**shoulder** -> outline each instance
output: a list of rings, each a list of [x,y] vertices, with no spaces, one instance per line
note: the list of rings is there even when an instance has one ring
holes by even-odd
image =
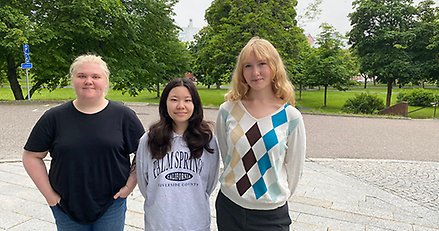
[[[226,101],[222,103],[219,108],[222,109],[227,110],[234,107],[238,102],[239,101]]]
[[[298,119],[302,119],[302,115],[300,111],[295,107],[287,103],[287,104],[284,105],[284,109],[290,120]]]
[[[73,101],[69,101],[56,106],[49,109],[43,114],[46,116],[55,116],[59,114],[65,113],[69,110],[70,110],[74,108],[72,102]]]
[[[234,109],[237,105],[238,107],[239,101],[227,101],[223,103],[222,103],[219,108],[219,113],[224,114],[222,115],[231,113],[233,109]]]
[[[121,102],[113,101],[110,100],[108,106],[109,109],[114,112],[121,113],[129,115],[133,115],[136,114],[134,110],[130,108]]]
[[[126,111],[133,110],[131,109],[123,103],[121,102],[109,100],[108,107],[113,109],[114,110],[119,110]]]
[[[146,144],[148,142],[149,136],[148,138],[149,131],[146,132],[141,136],[140,141],[139,143],[142,144]]]

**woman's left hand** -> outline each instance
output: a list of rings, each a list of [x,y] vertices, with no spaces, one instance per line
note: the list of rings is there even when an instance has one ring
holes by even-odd
[[[132,191],[127,185],[123,186],[113,197],[115,199],[119,198],[119,197],[123,198],[127,198],[128,196]]]

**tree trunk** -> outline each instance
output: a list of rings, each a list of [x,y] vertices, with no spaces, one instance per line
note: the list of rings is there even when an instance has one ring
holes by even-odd
[[[156,88],[156,94],[157,92],[156,97],[159,98],[160,98],[160,83],[157,83]]]
[[[30,97],[28,96],[26,96],[26,100],[28,98],[32,98],[33,94],[40,88],[42,84],[39,82],[37,82],[31,87],[30,92]]]
[[[18,81],[17,76],[15,61],[12,55],[8,54],[7,57],[8,78],[9,83],[14,96],[15,100],[24,100],[24,99],[21,87]]]
[[[389,107],[390,107],[392,93],[393,81],[389,80],[388,79],[387,85],[387,89],[386,104],[386,108]]]
[[[326,101],[327,103],[327,92],[328,86],[325,85],[324,88],[324,105],[322,106],[326,107],[327,106]]]
[[[367,79],[368,79],[366,74],[361,74],[361,75],[364,79],[364,89],[368,88],[367,87]]]

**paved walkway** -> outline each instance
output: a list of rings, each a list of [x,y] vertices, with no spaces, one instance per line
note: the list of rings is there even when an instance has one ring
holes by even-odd
[[[352,118],[327,116],[305,115],[307,130],[309,155],[305,164],[304,173],[295,194],[290,200],[289,207],[293,223],[291,230],[306,231],[439,231],[439,156],[438,152],[439,120],[425,120],[419,121]],[[1,143],[0,156],[0,230],[16,231],[43,230],[55,230],[54,220],[46,202],[27,175],[20,160],[22,146],[31,128],[43,111],[53,105],[17,105],[0,104]],[[126,230],[143,230],[143,199],[137,188],[128,199],[128,209],[126,221]],[[130,106],[136,110],[145,126],[152,122],[157,114],[156,107],[135,104]],[[217,192],[211,197],[212,213],[212,230],[216,230],[213,202]],[[213,119],[216,115],[216,110],[206,110],[206,118]],[[406,160],[382,160],[390,157],[398,156]],[[402,135],[396,134],[394,129],[404,131]],[[354,127],[360,129],[361,133],[356,135]],[[357,141],[358,137],[369,138]],[[358,155],[363,155],[363,159],[357,159]]]
[[[290,230],[302,231],[439,231],[439,213],[437,209],[437,190],[436,195],[435,207],[426,206],[375,185],[366,183],[356,177],[348,176],[337,171],[332,168],[324,167],[321,163],[335,160],[317,159],[306,161],[303,175],[296,193],[290,200],[289,206],[293,224]],[[56,230],[51,212],[43,198],[23,169],[21,162],[2,162],[0,166],[0,230],[16,231],[47,230]],[[137,187],[128,200],[128,209],[126,221],[126,231],[142,230],[143,224],[143,199]],[[212,218],[212,230],[216,230],[214,211],[215,192],[211,198]],[[411,168],[411,162],[403,162],[398,165]],[[429,163],[438,173],[439,163]],[[373,164],[382,165],[381,161],[368,161]]]

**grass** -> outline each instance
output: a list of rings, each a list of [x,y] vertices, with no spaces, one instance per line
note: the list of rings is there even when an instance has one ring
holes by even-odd
[[[327,106],[323,108],[323,89],[310,89],[303,91],[300,99],[299,93],[296,89],[297,106],[302,112],[332,114],[341,114],[340,109],[348,98],[351,98],[362,92],[368,92],[377,95],[385,101],[386,97],[386,87],[381,85],[371,86],[366,89],[359,87],[354,87],[346,91],[340,91],[333,89],[328,90],[327,99]],[[159,101],[155,92],[150,92],[144,91],[135,97],[124,94],[120,91],[110,90],[107,96],[108,99],[125,102],[137,102],[158,103]],[[201,97],[203,105],[207,107],[217,107],[223,102],[224,94],[228,91],[225,89],[217,89],[213,88],[209,89],[199,85],[198,90]],[[69,88],[60,88],[50,92],[45,89],[35,93],[32,98],[33,101],[40,100],[70,100],[76,98],[73,89]],[[432,118],[434,113],[434,107],[429,107],[408,114],[410,118],[421,119]],[[9,87],[0,87],[0,101],[13,101],[14,99],[12,92]],[[392,95],[392,105],[396,103],[396,98],[400,89],[394,87]],[[409,112],[419,109],[420,107],[409,106]],[[439,94],[439,88],[432,88],[432,90]],[[437,111],[436,118],[439,118],[439,108]],[[27,95],[27,89],[23,89],[23,93]]]

